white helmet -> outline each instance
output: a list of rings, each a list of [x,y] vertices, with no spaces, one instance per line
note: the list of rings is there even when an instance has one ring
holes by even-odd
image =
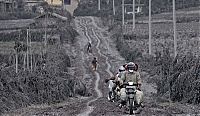
[[[125,68],[122,66],[119,67],[119,72],[125,71]]]

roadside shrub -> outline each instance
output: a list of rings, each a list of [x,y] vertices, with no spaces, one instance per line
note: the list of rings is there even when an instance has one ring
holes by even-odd
[[[121,56],[122,56],[127,60],[125,61],[130,61],[132,62],[138,59],[138,58],[142,58],[142,52],[136,47],[129,46],[128,42],[126,42],[123,40],[126,36],[123,35],[124,38],[123,38],[119,35],[118,34],[116,41],[116,47],[119,52],[120,52]]]
[[[30,19],[35,17],[39,14],[30,12],[22,11],[16,11],[18,12],[8,13],[1,13],[0,16],[0,20],[9,20],[24,19]]]
[[[16,17],[10,13],[1,13],[0,16],[0,20],[14,20],[18,18]]]
[[[166,54],[160,57],[160,68],[157,68],[157,70],[160,70],[159,77],[157,81],[158,95],[163,95],[167,93],[169,93],[170,98],[171,100],[180,102],[180,101],[188,103],[199,104],[200,102],[200,98],[199,100],[200,94],[199,90],[200,88],[199,84],[200,74],[200,61],[199,57],[190,53],[186,54],[188,55],[179,55],[174,59],[170,57],[170,56]]]
[[[58,47],[50,47],[52,48],[48,50],[46,57],[41,58],[37,59],[37,68],[31,73],[26,70],[26,71],[21,70],[20,69],[18,74],[15,73],[15,67],[4,68],[0,70],[0,99],[1,107],[0,114],[4,112],[19,108],[28,106],[32,104],[40,104],[47,103],[49,104],[61,102],[71,97],[75,96],[75,94],[85,95],[86,91],[86,88],[84,84],[79,80],[78,80],[73,76],[66,73],[71,65],[70,62],[70,58],[65,52],[65,50],[61,49],[56,48]]]
[[[16,41],[14,40],[25,41],[26,39],[26,35],[27,37],[26,32],[25,30],[21,32],[23,33],[20,34],[20,39],[19,36],[19,32],[15,32],[5,33],[0,33],[0,41],[5,42]],[[32,41],[41,42],[44,34],[44,32],[31,32],[31,36],[32,34],[31,39]]]

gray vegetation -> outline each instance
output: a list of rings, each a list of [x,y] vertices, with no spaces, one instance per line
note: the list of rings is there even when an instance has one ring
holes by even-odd
[[[98,7],[97,2],[99,1],[85,0],[86,1],[81,1],[81,5],[80,3],[78,9],[76,9],[75,14],[75,15],[86,16],[90,15],[95,16],[101,16],[101,13],[103,16],[106,12],[107,17],[108,15],[112,15],[112,0],[109,0],[109,3],[105,2],[107,1],[102,1],[101,4],[101,11],[98,11]],[[172,12],[172,0],[152,0],[152,14],[156,14],[164,12]],[[176,0],[176,9],[182,9],[194,7],[198,7],[200,4],[199,0]],[[140,14],[138,15],[140,16],[144,16],[148,15],[148,4],[149,4],[148,0],[136,0],[136,4],[143,4],[143,8],[142,12],[144,13]],[[115,0],[116,14],[115,18],[119,20],[121,20],[121,7],[122,1],[120,0]],[[128,4],[132,4],[132,0],[125,0],[125,3]]]
[[[67,53],[63,47],[63,43],[69,44],[73,44],[76,42],[75,37],[77,36],[77,32],[69,25],[70,21],[61,21],[52,27],[53,28],[57,28],[57,30],[47,30],[48,39],[48,43],[47,51],[45,54],[43,43],[45,30],[40,31],[41,29],[37,31],[32,31],[29,39],[39,45],[35,49],[41,52],[34,52],[28,55],[29,62],[26,61],[27,54],[26,53],[30,46],[26,44],[26,40],[27,36],[26,27],[22,28],[20,36],[18,31],[14,31],[8,34],[6,33],[1,33],[1,42],[11,42],[16,41],[13,47],[8,49],[17,51],[18,63],[18,73],[15,72],[15,67],[16,61],[15,57],[16,53],[6,53],[0,54],[0,63],[1,67],[0,72],[0,114],[4,113],[11,110],[32,105],[33,104],[52,104],[61,102],[77,94],[82,95],[86,95],[86,90],[85,86],[81,81],[76,79],[76,77],[69,74],[69,69],[72,65],[71,64],[71,55]],[[39,24],[31,27],[32,28],[41,27],[41,25]],[[25,65],[33,66],[32,72],[29,66],[29,68]],[[62,24],[62,29],[58,26]],[[57,36],[57,38],[53,38],[53,36]],[[70,15],[68,12],[66,16]],[[47,27],[51,29],[51,26]],[[32,62],[30,61],[32,57]]]

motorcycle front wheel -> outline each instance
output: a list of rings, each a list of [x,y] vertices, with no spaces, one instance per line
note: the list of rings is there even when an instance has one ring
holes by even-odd
[[[133,108],[134,104],[133,99],[129,99],[129,114],[133,114]]]

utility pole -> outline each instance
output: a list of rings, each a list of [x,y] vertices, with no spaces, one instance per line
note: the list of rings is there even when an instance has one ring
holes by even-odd
[[[30,37],[30,59],[31,57],[30,61],[31,67],[30,66],[31,69],[31,73],[33,69],[33,64],[32,51],[32,44],[31,37],[31,33],[29,33]],[[29,26],[29,30],[30,32],[30,28]]]
[[[122,29],[124,25],[124,0],[122,0]]]
[[[113,15],[115,15],[115,0],[113,0]]]
[[[200,52],[200,31],[199,31],[198,35],[199,37],[199,43],[198,41],[199,50]],[[200,19],[199,21],[199,26],[200,24]],[[200,30],[200,26],[199,27],[198,29]],[[199,51],[199,55],[200,57],[200,53]],[[200,13],[199,14],[200,16]]]
[[[16,50],[15,48],[16,54],[15,53],[16,61],[16,73],[18,73],[18,58],[19,48],[18,47],[20,46],[17,46]],[[19,41],[20,39],[20,34],[21,34],[19,30]],[[16,47],[16,44],[15,45]]]
[[[25,72],[26,66],[26,51],[23,51],[24,56],[23,61],[23,68]],[[25,42],[23,40],[23,45],[25,45]]]
[[[29,70],[29,28],[27,28],[27,70]]]
[[[108,0],[106,1],[107,5],[110,3],[110,0]]]
[[[152,30],[151,32],[152,27],[151,22],[152,24],[151,19],[151,0],[149,0],[149,53],[151,56],[152,52],[152,48],[151,44],[152,44],[151,40],[152,34]]]
[[[16,49],[16,56],[15,54],[16,58],[16,73],[18,73],[18,51]]]
[[[64,0],[62,0],[62,13],[64,10]]]
[[[48,13],[46,13],[45,18],[45,38],[44,45],[45,49],[44,47],[44,52],[46,55],[47,43],[47,17]]]
[[[173,0],[173,23],[174,37],[174,57],[176,57],[177,53],[177,38],[176,25],[176,17],[175,4],[175,0]]]
[[[98,10],[101,10],[100,6],[101,4],[101,2],[100,4],[101,0],[98,0]]]
[[[25,72],[26,66],[26,52],[24,52],[24,56],[23,63],[23,68]]]
[[[135,0],[133,0],[133,33],[135,29]]]

